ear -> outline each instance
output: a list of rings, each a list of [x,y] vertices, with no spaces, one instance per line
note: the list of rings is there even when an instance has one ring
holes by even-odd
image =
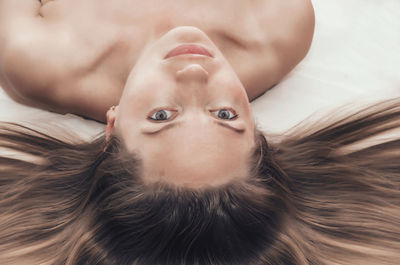
[[[106,141],[108,142],[113,134],[115,121],[117,112],[118,111],[118,107],[113,106],[107,111],[106,116],[107,123],[106,132]]]

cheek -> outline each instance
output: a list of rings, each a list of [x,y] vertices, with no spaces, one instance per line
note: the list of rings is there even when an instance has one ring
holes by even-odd
[[[232,87],[232,94],[236,101],[242,101],[249,102],[249,100],[245,89],[242,87],[234,86],[236,87]]]
[[[138,90],[131,94],[131,104],[134,109],[139,110],[143,110],[147,108],[151,108],[152,103],[154,102],[154,98],[155,98],[154,94],[157,92],[153,90],[149,88],[149,89]]]
[[[237,75],[233,71],[229,71],[229,69],[225,69],[219,73],[216,77],[215,81],[216,89],[224,93],[227,93],[235,97],[242,97],[246,95],[246,91]]]
[[[240,83],[233,81],[229,82],[227,82],[219,84],[216,89],[216,93],[220,98],[227,99],[234,103],[236,105],[247,108],[248,103],[249,105],[249,100],[247,94],[245,90]]]
[[[157,83],[151,83],[154,78],[148,77],[143,77],[139,75],[132,73],[124,90],[123,96],[122,96],[121,100],[129,101],[129,103],[135,106],[140,106],[145,105],[152,101],[157,93],[157,88],[159,84]]]

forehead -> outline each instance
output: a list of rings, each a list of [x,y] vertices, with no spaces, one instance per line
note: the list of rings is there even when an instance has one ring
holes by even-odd
[[[135,151],[141,156],[143,162],[144,176],[148,181],[165,181],[180,185],[198,186],[205,185],[218,185],[229,182],[230,180],[242,178],[247,175],[250,155],[251,156],[254,144],[254,138],[248,131],[246,135],[241,135],[230,131],[230,129],[218,126],[203,127],[197,126],[178,126],[153,137],[141,137],[141,143]]]

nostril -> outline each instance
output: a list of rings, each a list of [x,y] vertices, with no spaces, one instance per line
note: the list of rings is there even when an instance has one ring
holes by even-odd
[[[208,79],[209,74],[201,65],[197,64],[191,64],[187,66],[184,69],[177,71],[176,76],[177,80],[180,81],[201,81],[206,82]]]
[[[53,0],[39,0],[39,2],[43,5],[47,2],[51,1],[55,1]]]

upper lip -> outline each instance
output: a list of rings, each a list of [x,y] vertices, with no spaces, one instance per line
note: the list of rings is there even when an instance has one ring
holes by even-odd
[[[186,55],[190,54],[195,55],[200,55],[204,56],[213,57],[213,56],[206,48],[201,45],[197,44],[182,44],[169,51],[168,54],[163,58],[165,59],[181,55]]]

